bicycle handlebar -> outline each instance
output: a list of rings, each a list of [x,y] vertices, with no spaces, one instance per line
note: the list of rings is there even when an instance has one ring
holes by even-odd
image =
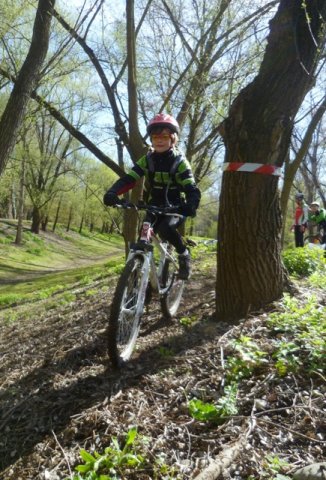
[[[145,204],[136,204],[129,202],[122,202],[124,203],[114,205],[111,207],[116,208],[128,209],[143,210],[148,211],[148,212],[160,215],[164,215],[175,216],[182,218],[185,216],[179,213],[178,212],[180,206],[165,207],[158,207],[153,205]]]

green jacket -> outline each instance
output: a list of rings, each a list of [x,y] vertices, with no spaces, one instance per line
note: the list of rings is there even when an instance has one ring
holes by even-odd
[[[309,212],[309,221],[315,222],[317,224],[324,224],[322,223],[326,222],[326,212],[325,210],[321,208],[321,209],[314,213]]]
[[[195,182],[191,167],[186,158],[178,151],[174,149],[170,149],[169,151],[161,153],[153,152],[141,157],[126,175],[119,179],[108,191],[120,195],[133,188],[137,180],[144,176],[147,181],[149,188],[149,203],[157,206],[178,205],[182,204],[182,199],[184,195],[187,203],[197,209],[200,201],[201,195],[199,190]],[[171,176],[171,169],[175,164],[175,159],[178,159],[174,173]],[[149,156],[151,159],[153,170],[150,173],[149,162]]]

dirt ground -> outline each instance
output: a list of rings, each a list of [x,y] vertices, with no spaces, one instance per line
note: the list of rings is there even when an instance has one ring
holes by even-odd
[[[224,361],[229,340],[242,334],[251,336],[266,346],[269,334],[265,324],[266,313],[260,312],[232,325],[214,321],[214,270],[213,265],[210,272],[195,269],[176,320],[168,321],[161,318],[158,301],[153,301],[144,319],[136,353],[127,368],[120,372],[113,371],[108,362],[106,350],[106,330],[109,307],[116,279],[110,281],[110,286],[93,294],[80,293],[74,302],[48,310],[34,307],[28,313],[23,309],[15,322],[1,325],[0,352],[0,480],[58,480],[68,478],[77,463],[81,463],[79,449],[102,452],[116,435],[120,442],[131,426],[137,425],[139,433],[149,438],[146,454],[153,466],[160,456],[170,468],[170,474],[155,473],[154,468],[126,474],[122,478],[139,480],[161,478],[193,479],[206,469],[212,459],[222,463],[222,478],[241,480],[246,479],[274,478],[264,474],[267,453],[291,463],[287,475],[300,466],[324,460],[324,378],[289,375],[281,378],[268,366],[251,379],[240,381],[237,401],[239,412],[220,425],[195,420],[189,415],[188,402],[194,397],[217,402],[225,380]]]

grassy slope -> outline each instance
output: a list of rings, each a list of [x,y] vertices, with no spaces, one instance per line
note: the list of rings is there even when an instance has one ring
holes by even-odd
[[[49,232],[42,232],[38,235],[31,234],[26,228],[23,235],[23,245],[18,247],[13,244],[15,236],[15,226],[12,221],[0,220],[0,305],[10,303],[10,297],[13,301],[17,298],[38,294],[45,290],[53,292],[63,288],[67,288],[77,282],[85,283],[90,278],[101,275],[108,268],[122,261],[124,253],[124,247],[121,237],[96,234],[80,235],[75,232],[66,232],[58,228],[55,233]]]

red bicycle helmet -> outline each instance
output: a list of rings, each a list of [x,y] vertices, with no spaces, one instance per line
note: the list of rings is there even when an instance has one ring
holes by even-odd
[[[148,123],[147,128],[147,133],[150,135],[153,129],[157,127],[165,128],[169,128],[173,133],[175,133],[179,134],[180,130],[179,124],[178,123],[175,118],[168,114],[160,113],[155,115],[153,119]]]

